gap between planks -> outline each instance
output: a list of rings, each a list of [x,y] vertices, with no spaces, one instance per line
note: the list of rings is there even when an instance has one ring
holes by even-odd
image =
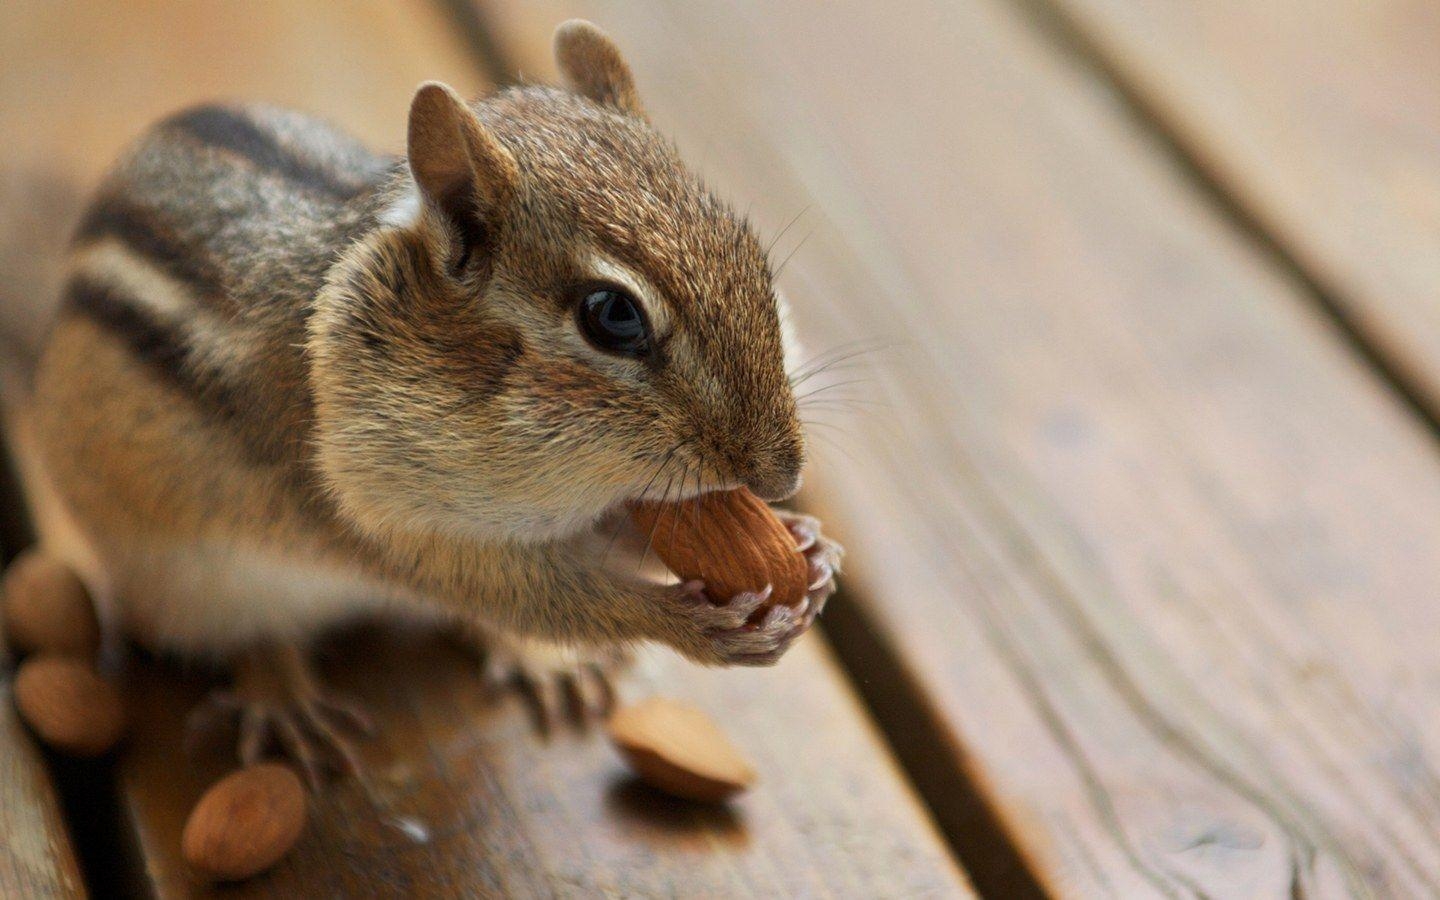
[[[58,776],[76,786],[67,798],[67,815],[72,828],[85,833],[87,859],[85,867],[90,885],[98,896],[127,895],[144,889],[143,881],[147,876],[147,861],[137,849],[128,830],[113,824],[120,818],[114,806],[119,794],[114,785],[113,773],[106,770],[104,776],[109,781],[100,781],[93,768],[77,771],[67,764],[57,771]],[[441,8],[453,14],[460,6],[452,3]],[[937,841],[935,858],[943,858],[944,854]],[[102,799],[110,805],[101,808],[96,801]],[[482,56],[479,62],[483,72],[486,58]],[[0,515],[10,512],[0,505]],[[21,522],[17,516],[9,522]],[[920,816],[914,816],[913,821],[920,822]],[[471,35],[467,39],[475,42],[475,36]]]
[[[59,805],[61,828],[68,839],[83,887],[77,887],[77,891],[87,891],[96,896],[124,896],[127,886],[119,874],[126,869],[125,856],[117,837],[117,814],[108,762],[67,760],[37,745],[34,760],[43,769]],[[33,542],[33,533],[22,497],[15,466],[3,430],[0,426],[0,573],[17,554]],[[0,645],[0,667],[14,664]],[[21,740],[30,741],[30,735],[17,733]]]
[[[1140,129],[1152,137],[1156,152],[1164,156],[1203,201],[1264,256],[1268,264],[1297,286],[1301,295],[1330,322],[1338,342],[1354,354],[1390,394],[1427,428],[1440,447],[1440,412],[1427,402],[1422,379],[1375,342],[1337,293],[1296,256],[1281,237],[1273,232],[1256,211],[1230,188],[1211,162],[1193,146],[1142,83],[1128,75],[1079,23],[1075,15],[1053,0],[1001,0],[1017,9],[1036,31],[1096,83],[1114,92],[1121,109]]]
[[[958,862],[982,896],[1001,896],[1023,900],[1046,897],[1039,878],[1019,845],[1013,842],[979,784],[952,764],[958,751],[927,707],[921,692],[906,674],[903,655],[881,637],[861,605],[850,602],[843,584],[818,624],[855,693]],[[518,61],[524,54],[511,53],[506,41],[487,20],[480,3],[463,0],[432,0],[454,21],[470,47],[473,60],[499,89],[521,83],[541,73],[525,73]],[[795,507],[812,513],[803,493]]]
[[[1163,142],[1164,135],[1157,135],[1154,124],[1141,115],[1138,122],[1134,122],[1136,135],[1143,142],[1146,154],[1176,170],[1182,176],[1175,180],[1192,189],[1187,194],[1193,198],[1198,194],[1203,200],[1192,205],[1212,216],[1217,223],[1215,231],[1230,231],[1237,244],[1242,243],[1262,251],[1254,255],[1264,263],[1265,270],[1277,272],[1291,283],[1286,291],[1276,291],[1272,293],[1285,293],[1297,286],[1304,288],[1310,296],[1290,299],[1297,306],[1311,307],[1310,297],[1323,302],[1327,299],[1322,291],[1316,289],[1304,270],[1292,265],[1286,265],[1286,258],[1283,254],[1279,257],[1273,256],[1276,249],[1272,244],[1267,244],[1263,230],[1257,233],[1247,230],[1234,214],[1243,210],[1220,209],[1221,215],[1215,216],[1216,208],[1205,209],[1204,197],[1223,206],[1226,196],[1223,192],[1214,193],[1206,189],[1203,172],[1186,167],[1185,158],[1155,152],[1155,139],[1159,136]],[[903,733],[903,724],[909,714],[892,716],[889,722],[885,721],[887,717],[882,711],[889,698],[884,692],[885,684],[865,693],[872,706],[872,713],[878,714],[889,733],[892,744],[904,748],[907,741],[916,741],[917,735]],[[1339,326],[1342,344],[1346,345],[1346,353],[1362,357],[1362,366],[1355,368],[1363,370],[1363,378],[1372,379],[1376,368],[1375,361],[1368,353],[1364,342],[1355,340],[1342,321],[1337,321],[1333,315],[1327,315],[1323,320],[1326,326],[1322,331],[1327,338],[1333,336],[1329,326]],[[849,647],[840,646],[841,652],[846,656],[847,664],[856,666],[855,671],[865,674],[859,680],[863,682],[864,676],[874,674],[874,667],[868,663],[859,663],[863,647],[859,650],[853,645]],[[1082,57],[1076,80],[1109,89],[1103,71],[1098,75],[1093,67],[1085,65]],[[1167,743],[1172,742],[1175,736],[1175,729],[1164,721],[1152,715],[1143,716],[1152,730],[1158,733]],[[1071,68],[1074,60],[1064,53],[1054,54],[1054,35],[1042,28],[1040,36],[1043,40],[1035,43],[1044,43],[1047,56],[1053,56]],[[895,668],[904,673],[903,659],[897,659],[894,647],[880,646],[880,652],[884,658],[896,663]],[[1044,561],[1029,560],[1043,570],[1041,574],[1046,581],[1062,578]],[[862,621],[856,625],[837,628],[838,633],[868,637],[860,631],[867,624]],[[1392,404],[1394,383],[1389,383],[1380,392],[1380,405]],[[931,800],[932,791],[925,787],[925,775],[917,772],[912,763],[912,775],[925,791],[927,800]],[[1128,705],[1133,706],[1137,696],[1133,690],[1128,689],[1121,692]],[[1104,668],[1107,675],[1114,675],[1115,660],[1106,658]],[[1037,557],[1034,546],[1021,548],[1026,557]],[[1033,16],[1022,24],[1031,32],[1037,23]],[[1014,518],[1014,510],[1000,511],[1001,520]],[[1132,106],[1129,110],[1121,109],[1122,116],[1127,113],[1133,116],[1137,111]],[[1070,611],[1079,619],[1083,619],[1079,609]],[[956,775],[955,778],[969,778],[968,775]],[[1087,645],[1102,643],[1086,640]],[[925,714],[924,706],[919,706],[921,714]],[[1081,638],[1088,638],[1088,634],[1082,634]],[[1412,403],[1412,413],[1417,411]],[[1171,154],[1180,148],[1172,148]],[[1408,413],[1397,418],[1408,417]],[[952,841],[957,837],[952,833]],[[1421,415],[1422,420],[1429,417]],[[988,885],[981,884],[982,889]]]

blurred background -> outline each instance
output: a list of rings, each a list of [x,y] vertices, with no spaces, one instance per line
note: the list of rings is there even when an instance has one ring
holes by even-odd
[[[816,636],[773,673],[736,675],[672,666],[654,677],[723,711],[736,740],[779,767],[739,818],[707,817],[604,791],[614,764],[587,742],[540,748],[512,718],[467,699],[455,660],[376,662],[395,718],[420,731],[404,794],[449,826],[445,857],[364,831],[360,808],[344,798],[320,809],[324,837],[261,890],[320,892],[337,870],[426,893],[761,893],[857,895],[1422,896],[1440,885],[1440,446],[1440,7],[1418,0],[912,0],[902,3],[417,0],[72,3],[8,0],[0,13],[0,328],[13,359],[33,352],[57,289],[58,257],[83,200],[127,142],[166,111],[209,98],[261,99],[322,114],[381,149],[401,151],[408,100],[418,82],[441,78],[471,97],[520,80],[554,80],[548,37],[569,16],[593,19],[624,47],[652,120],[770,240],[809,360],[829,367],[805,405],[814,458],[801,502],[850,548],[842,592]],[[14,728],[0,740],[0,815],[40,849],[0,875],[61,894],[85,879],[177,896],[193,889],[166,851],[186,789],[157,787],[180,765],[172,747],[74,787],[41,765]],[[140,734],[159,736],[178,695],[152,678]],[[438,724],[455,702],[485,723],[482,745]],[[77,807],[109,809],[69,864]],[[3,534],[12,553],[24,537],[13,501]]]

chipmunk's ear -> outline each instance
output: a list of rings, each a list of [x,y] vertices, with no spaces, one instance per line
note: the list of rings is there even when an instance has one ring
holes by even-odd
[[[518,181],[518,167],[512,155],[483,125],[476,114],[454,90],[439,82],[427,82],[417,90],[410,109],[408,131],[408,159],[411,172],[424,200],[436,207],[460,233],[469,251],[484,238],[486,223],[492,221],[510,198]]]
[[[560,24],[554,34],[554,50],[557,63],[568,87],[577,94],[643,119],[644,114],[629,67],[614,42],[598,27],[587,21],[575,19]]]

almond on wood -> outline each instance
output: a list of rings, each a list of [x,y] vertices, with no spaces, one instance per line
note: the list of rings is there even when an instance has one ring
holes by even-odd
[[[291,849],[303,833],[308,818],[306,794],[299,778],[289,767],[276,763],[260,763],[231,774],[215,784],[201,797],[186,823],[182,835],[182,852],[186,861],[197,871],[213,881],[238,881],[258,875],[277,864]]]
[[[0,587],[0,602],[3,606],[5,633],[12,648],[21,652],[47,652],[83,658],[93,657],[100,644],[100,628],[92,600],[85,586],[69,566],[37,549],[32,549],[19,556],[6,571]]]
[[[694,707],[661,697],[654,697],[619,710],[611,717],[608,726],[610,736],[633,770],[651,786],[678,797],[705,802],[724,801],[753,785],[757,779],[754,769],[710,718]]]
[[[57,655],[42,654],[30,657],[20,667],[15,676],[13,690],[16,705],[21,717],[47,745],[64,754],[84,758],[98,757],[106,753],[120,741],[125,729],[125,709],[120,691],[97,672],[91,662]]]

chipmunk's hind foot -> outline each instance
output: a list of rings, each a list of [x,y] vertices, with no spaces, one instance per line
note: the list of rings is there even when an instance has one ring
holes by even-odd
[[[540,732],[548,736],[561,722],[568,720],[579,727],[586,728],[606,718],[616,704],[616,682],[631,662],[629,654],[617,648],[600,651],[582,651],[518,639],[487,637],[482,639],[485,683],[493,689],[518,688],[528,701]]]
[[[239,761],[247,766],[266,758],[280,757],[297,765],[313,792],[320,792],[329,774],[359,775],[364,767],[355,742],[374,733],[374,723],[358,702],[325,689],[316,676],[307,653],[295,646],[269,644],[244,652],[236,661],[233,685],[214,692],[192,712],[187,727],[187,742],[192,748],[218,728],[229,726],[236,734]]]

